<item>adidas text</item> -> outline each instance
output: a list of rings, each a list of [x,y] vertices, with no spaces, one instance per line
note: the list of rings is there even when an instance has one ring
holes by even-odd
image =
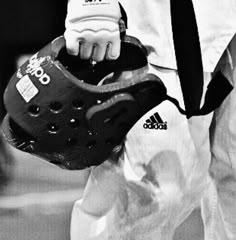
[[[165,123],[144,123],[143,126],[144,129],[150,129],[163,130],[167,130],[167,122],[163,122]]]
[[[85,0],[86,4],[88,2],[96,2],[96,0]],[[100,2],[103,0],[98,0]]]
[[[29,63],[26,70],[26,73],[28,73],[32,76],[34,76],[44,85],[45,85],[49,84],[51,79],[50,78],[44,71],[45,70],[41,67],[40,66],[41,61],[43,61],[43,59],[38,59],[37,57],[37,53],[30,58]]]
[[[164,122],[158,113],[157,111],[156,113],[155,113],[146,120],[147,121],[143,124],[143,128],[146,129],[150,129],[163,130],[167,130],[167,123],[166,121]]]

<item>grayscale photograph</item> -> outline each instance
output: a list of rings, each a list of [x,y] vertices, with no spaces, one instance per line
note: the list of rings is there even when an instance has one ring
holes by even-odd
[[[3,1],[0,11],[1,32],[0,41],[0,240],[236,240],[236,4],[235,0],[35,0]]]

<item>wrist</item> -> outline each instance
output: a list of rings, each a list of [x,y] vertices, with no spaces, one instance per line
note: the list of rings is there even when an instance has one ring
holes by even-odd
[[[93,18],[99,18],[110,19],[110,20],[118,23],[118,22],[121,17],[120,7],[118,1],[116,0],[103,0],[101,1],[95,0],[87,2],[84,0],[70,0],[68,3],[68,7],[67,11],[68,13],[66,21],[70,23],[74,23],[78,21],[84,21],[84,19]]]

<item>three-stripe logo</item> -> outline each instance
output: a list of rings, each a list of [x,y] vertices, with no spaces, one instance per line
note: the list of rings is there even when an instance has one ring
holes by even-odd
[[[146,129],[167,130],[167,124],[166,120],[165,123],[157,112],[155,113],[148,119],[146,121],[143,125],[143,128]]]

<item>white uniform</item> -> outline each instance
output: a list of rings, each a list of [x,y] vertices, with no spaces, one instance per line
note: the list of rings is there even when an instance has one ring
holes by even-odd
[[[123,157],[124,168],[112,168],[100,166],[100,176],[91,179],[92,184],[87,187],[87,193],[92,192],[92,185],[98,186],[101,172],[110,171],[110,175],[104,173],[102,183],[108,187],[98,187],[102,191],[98,195],[105,196],[102,202],[103,208],[97,215],[83,212],[80,201],[76,202],[72,213],[71,230],[71,240],[80,239],[105,239],[125,240],[132,239],[141,240],[158,239],[162,240],[181,239],[230,240],[236,239],[236,138],[235,115],[236,103],[236,90],[235,88],[216,111],[206,116],[193,117],[189,120],[178,112],[176,108],[172,103],[165,101],[142,117],[129,133],[125,145],[125,153]],[[182,93],[177,72],[172,35],[170,13],[170,0],[138,0],[132,1],[120,0],[128,16],[128,34],[135,36],[147,47],[149,54],[150,71],[160,77],[167,87],[168,94],[177,99],[183,105]],[[204,87],[206,88],[214,71],[220,69],[233,86],[236,81],[236,0],[193,0],[198,27],[204,68]],[[143,129],[143,124],[156,112],[167,125],[167,129]],[[198,221],[189,226],[187,221],[191,221],[191,214],[195,209],[200,209],[202,223]],[[94,194],[94,202],[99,201]],[[187,225],[187,232],[183,230]]]

